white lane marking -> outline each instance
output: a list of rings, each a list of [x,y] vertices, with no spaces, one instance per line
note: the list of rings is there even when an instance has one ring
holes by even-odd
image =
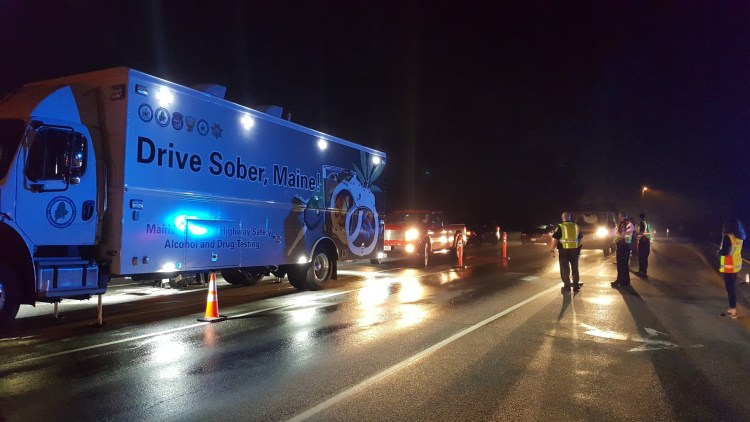
[[[552,291],[559,291],[560,287],[556,284],[555,286],[539,293],[500,312],[445,339],[422,351],[392,366],[345,390],[309,409],[289,419],[288,422],[296,422],[305,420],[338,403],[352,395],[385,378],[407,367],[428,356],[447,345],[480,328]]]
[[[157,332],[112,341],[93,345],[35,357],[0,364],[0,367],[18,365],[27,363],[80,352],[109,346],[163,335],[181,331],[209,324],[211,322],[200,322],[192,324],[174,328]],[[298,303],[288,303],[281,305],[253,311],[242,314],[229,316],[229,320],[243,317],[255,314],[267,312],[289,307],[295,307],[305,303],[309,303],[352,292],[356,290],[347,290],[326,295],[321,297],[317,297]],[[118,335],[114,332],[113,335]]]

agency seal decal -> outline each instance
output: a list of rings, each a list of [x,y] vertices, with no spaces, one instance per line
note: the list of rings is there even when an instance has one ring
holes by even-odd
[[[175,130],[180,130],[182,129],[184,124],[183,116],[180,112],[175,112],[172,117],[172,125]]]
[[[217,139],[221,137],[222,135],[223,130],[219,124],[215,122],[211,128],[213,137],[214,136]]]
[[[144,103],[139,106],[138,110],[138,114],[141,120],[145,122],[149,122],[152,120],[153,116],[153,111],[151,107],[147,104]]]
[[[51,225],[57,228],[64,228],[70,226],[76,218],[76,210],[74,202],[70,198],[59,196],[52,199],[49,203],[46,210],[46,215],[48,220]]]
[[[190,116],[186,116],[185,119],[186,130],[189,132],[192,132],[194,128],[196,123],[195,118]]]
[[[170,113],[164,108],[158,108],[155,113],[156,119],[157,124],[162,127],[166,127],[170,122]]]
[[[202,119],[197,122],[197,130],[200,135],[204,136],[208,133],[209,129],[209,126],[206,120]]]

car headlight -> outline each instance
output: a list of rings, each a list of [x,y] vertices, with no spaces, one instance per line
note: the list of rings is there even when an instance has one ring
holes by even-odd
[[[405,240],[408,241],[416,240],[419,236],[419,232],[416,228],[411,228],[406,231],[405,236]]]
[[[600,227],[596,230],[595,235],[595,237],[600,238],[605,238],[609,235],[609,231],[604,227]]]

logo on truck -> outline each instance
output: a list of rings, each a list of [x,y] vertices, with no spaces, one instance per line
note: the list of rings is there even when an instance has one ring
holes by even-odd
[[[164,127],[168,126],[170,122],[170,115],[168,111],[164,108],[158,108],[155,113],[156,117],[156,121],[159,126]]]
[[[184,124],[183,116],[180,112],[175,112],[172,117],[172,125],[175,130],[180,130],[182,129]]]
[[[206,120],[202,119],[200,119],[197,123],[197,130],[200,135],[204,136],[208,133],[209,129],[209,126]]]
[[[141,120],[145,122],[150,122],[153,118],[153,111],[151,107],[147,104],[146,105],[145,103],[140,105],[138,110],[138,114]]]
[[[76,213],[75,205],[71,199],[61,196],[59,196],[52,199],[49,203],[46,210],[46,215],[48,220],[51,225],[57,228],[65,228],[71,225],[75,219]]]
[[[366,256],[372,253],[377,245],[379,234],[380,222],[376,207],[374,192],[381,192],[380,188],[374,184],[383,172],[384,163],[379,162],[375,164],[370,156],[360,151],[361,167],[353,165],[353,171],[329,166],[324,169],[326,176],[326,190],[331,192],[326,201],[331,210],[331,229],[335,237],[341,242],[346,245],[351,252],[358,256]]]

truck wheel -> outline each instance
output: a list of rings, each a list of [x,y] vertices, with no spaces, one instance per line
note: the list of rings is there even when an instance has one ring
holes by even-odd
[[[307,267],[310,264],[296,264],[289,267],[286,272],[289,281],[292,286],[299,290],[306,290],[305,280]]]
[[[429,242],[424,242],[421,247],[421,252],[418,252],[416,257],[417,259],[417,267],[425,268],[429,266],[430,260],[430,246]]]
[[[370,259],[370,263],[373,265],[377,265],[382,264],[382,259],[376,258],[372,258],[374,259]]]
[[[4,327],[8,327],[10,323],[16,316],[20,306],[20,303],[18,295],[18,283],[15,274],[4,264],[0,263],[0,330]]]
[[[239,285],[248,286],[257,284],[264,276],[263,272],[240,268],[241,269],[227,270],[222,270],[221,273],[222,277],[229,283],[233,285]]]
[[[322,289],[324,285],[331,277],[333,273],[333,264],[332,259],[324,248],[317,247],[313,255],[313,259],[308,268],[306,280],[307,287],[311,290],[318,290]]]
[[[318,246],[315,250],[312,262],[305,264],[298,264],[291,267],[288,272],[288,277],[291,285],[300,290],[319,290],[323,288],[326,282],[330,279],[333,274],[333,258],[324,247]]]

